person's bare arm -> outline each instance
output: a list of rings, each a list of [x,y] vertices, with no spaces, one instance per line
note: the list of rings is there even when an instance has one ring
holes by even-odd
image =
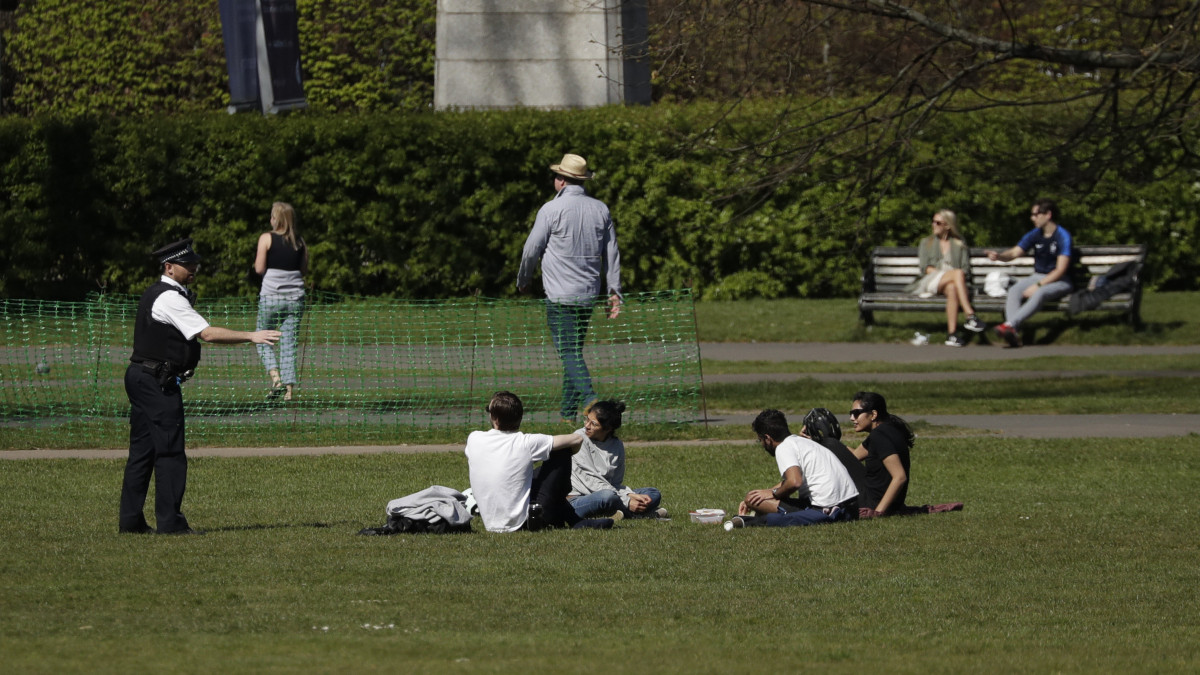
[[[258,240],[256,255],[254,266],[255,272],[260,275],[266,274],[267,266],[267,256],[271,242],[271,237],[269,233],[263,233]]]
[[[205,342],[217,344],[238,344],[250,342],[258,344],[274,345],[281,336],[281,332],[276,330],[265,330],[249,332],[238,331],[216,326],[209,326],[199,333],[198,337]]]
[[[1021,296],[1027,299],[1032,297],[1040,288],[1064,277],[1070,264],[1070,258],[1067,256],[1058,256],[1055,269],[1047,274],[1035,284],[1025,288]]]
[[[773,488],[766,490],[755,490],[748,493],[745,500],[749,506],[756,507],[768,500],[778,500],[784,498],[797,490],[804,482],[803,474],[797,466],[791,466],[785,472],[780,482]]]
[[[907,482],[908,478],[899,457],[893,454],[886,457],[883,461],[883,465],[888,471],[891,477],[889,485],[883,496],[875,508],[876,511],[882,514],[887,512],[899,491]]]
[[[1010,261],[1025,254],[1024,250],[1018,246],[1014,246],[1006,250],[998,252],[989,250],[986,255],[990,260],[1006,262]]]
[[[573,454],[579,450],[581,446],[584,437],[580,435],[572,433],[572,434],[557,435],[553,436],[553,444],[552,451],[566,450]]]

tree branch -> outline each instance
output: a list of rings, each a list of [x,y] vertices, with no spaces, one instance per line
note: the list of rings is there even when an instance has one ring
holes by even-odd
[[[916,10],[899,4],[891,0],[805,0],[813,4],[859,13],[898,19],[918,25],[935,34],[978,50],[995,54],[1006,54],[1013,58],[1041,61],[1090,69],[1109,69],[1130,70],[1147,67],[1172,68],[1189,72],[1200,72],[1200,51],[1169,51],[1161,48],[1161,44],[1149,49],[1134,51],[1109,51],[1068,49],[989,38],[936,21]],[[1200,4],[1199,0],[1193,2],[1187,14],[1194,15]]]

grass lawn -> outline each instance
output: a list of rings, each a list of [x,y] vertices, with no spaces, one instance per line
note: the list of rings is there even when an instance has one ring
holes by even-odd
[[[935,362],[907,362],[897,363],[881,361],[829,362],[805,361],[725,361],[705,359],[703,363],[704,376],[721,374],[754,373],[887,373],[927,372],[932,369],[945,373],[955,373],[979,371],[1032,371],[1045,372],[1068,371],[1126,372],[1133,371],[1200,371],[1200,354],[1166,355],[1148,355],[1136,354],[1123,356],[1116,364],[1111,356],[1074,356],[1067,360],[1055,355],[1020,359],[956,360],[951,356],[946,360]]]
[[[358,529],[383,524],[386,501],[434,484],[467,487],[466,461],[458,454],[192,459],[185,512],[205,536],[172,538],[115,534],[123,459],[0,461],[0,672],[63,672],[611,672],[615,669],[713,673],[814,669],[825,672],[1196,672],[1200,667],[1200,570],[1191,497],[1200,476],[1200,436],[1136,440],[1037,440],[964,437],[921,425],[909,503],[964,501],[964,512],[809,528],[732,531],[688,523],[686,511],[703,507],[732,508],[746,489],[773,484],[775,466],[740,427],[630,425],[622,435],[629,440],[722,439],[715,444],[632,448],[628,482],[662,488],[671,522],[623,522],[613,531],[359,537]],[[1196,357],[1135,356],[1119,363],[1074,358],[1057,368],[1112,371],[1107,375],[973,383],[900,384],[872,380],[872,373],[904,371],[882,364],[776,364],[772,371],[863,373],[861,381],[706,384],[709,410],[847,408],[846,393],[861,388],[880,391],[905,412],[1038,413],[1195,412],[1196,378],[1145,378],[1128,371],[1198,369]],[[868,332],[857,324],[852,300],[697,304],[701,339],[891,341],[940,328],[938,315],[879,315],[883,324]],[[1144,332],[1117,324],[1061,325],[1051,316],[1032,330],[1061,330],[1054,342],[1105,344],[1196,344],[1200,294],[1147,294]],[[919,371],[1034,370],[1050,364],[1031,360],[921,364]],[[53,430],[0,427],[0,448],[61,446],[53,445]],[[266,428],[255,442],[267,446],[307,444]],[[465,430],[447,429],[419,441],[462,443]],[[704,372],[762,372],[769,367],[751,361]],[[128,429],[115,421],[109,430],[119,448]]]
[[[689,508],[732,508],[744,490],[774,482],[774,463],[754,445],[639,448],[632,451],[628,475],[633,483],[659,486],[675,518],[669,522],[624,522],[613,531],[359,537],[356,530],[382,523],[386,501],[434,483],[466,487],[466,462],[459,454],[193,459],[185,511],[204,536],[174,538],[115,534],[115,501],[123,462],[99,460],[6,461],[1,472],[0,662],[5,672],[611,672],[615,664],[651,672],[758,672],[771,669],[841,672],[1195,672],[1200,666],[1200,571],[1191,497],[1200,474],[1200,442],[1191,438],[1112,442],[922,439],[914,453],[910,503],[964,501],[964,512],[809,528],[734,531],[687,522]]]
[[[713,342],[905,342],[917,331],[944,338],[946,326],[944,312],[875,312],[876,325],[869,327],[859,322],[856,297],[814,300],[800,299],[700,302],[695,305],[699,340]],[[1058,311],[1047,311],[1036,314],[1023,327],[1025,343],[1116,345],[1139,344],[1196,344],[1200,331],[1200,292],[1149,293],[1144,293],[1142,310],[1143,328],[1137,329],[1126,324],[1115,314],[1102,312],[1084,313],[1073,319]],[[990,325],[1002,321],[1000,314],[985,314],[980,317]]]

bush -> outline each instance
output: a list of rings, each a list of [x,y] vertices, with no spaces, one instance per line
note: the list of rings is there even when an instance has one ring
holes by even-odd
[[[345,294],[424,298],[512,294],[521,248],[538,208],[551,197],[548,166],[568,151],[584,154],[598,173],[587,189],[612,207],[621,242],[624,286],[633,292],[692,286],[702,298],[852,296],[871,246],[914,243],[928,232],[930,214],[939,207],[957,210],[971,244],[1010,247],[1029,226],[1028,205],[1038,195],[1057,198],[1064,223],[1081,243],[1145,243],[1151,248],[1145,278],[1152,289],[1195,290],[1199,276],[1196,252],[1200,190],[1194,159],[1167,147],[1090,170],[1088,148],[1070,162],[1024,159],[1041,139],[1037,121],[986,111],[935,125],[894,159],[898,172],[864,190],[846,177],[854,167],[829,165],[825,173],[796,174],[771,183],[773,167],[722,148],[769,121],[772,110],[750,108],[740,118],[708,131],[712,107],[658,105],[653,108],[361,115],[296,114],[281,118],[204,114],[159,118],[0,119],[0,297],[78,299],[91,290],[137,293],[155,274],[145,252],[174,239],[193,235],[205,259],[197,289],[210,296],[253,293],[242,280],[273,201],[292,202],[312,251],[312,280],[319,289]],[[1143,167],[1170,165],[1181,168],[1146,172]],[[975,147],[974,153],[941,149]]]
[[[109,0],[92,4],[74,0],[40,0],[22,3],[17,13],[16,29],[5,35],[5,54],[16,82],[4,110],[21,115],[87,115],[169,114],[224,110],[229,103],[228,80],[218,1],[212,0]],[[433,101],[435,1],[431,0],[297,0],[299,38],[306,99],[312,109],[326,111],[366,110],[376,112],[429,109]]]

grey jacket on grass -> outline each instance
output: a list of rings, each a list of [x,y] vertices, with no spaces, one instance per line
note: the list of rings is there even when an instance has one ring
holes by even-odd
[[[435,485],[421,491],[390,501],[385,511],[388,516],[399,516],[414,520],[422,520],[430,522],[437,522],[444,520],[452,525],[462,525],[470,522],[472,517],[465,505],[466,497],[461,492],[445,486]]]

